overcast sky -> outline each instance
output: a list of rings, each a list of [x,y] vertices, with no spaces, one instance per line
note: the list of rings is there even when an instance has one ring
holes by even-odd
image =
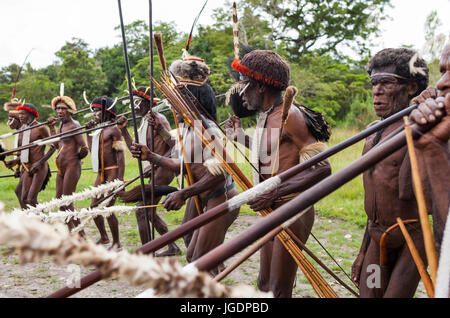
[[[115,0],[0,0],[0,67],[14,63],[21,64],[30,49],[34,48],[28,60],[35,68],[44,67],[52,63],[56,58],[54,54],[67,41],[76,36],[86,41],[93,49],[112,45],[120,41],[120,32],[113,30],[119,23],[118,6]],[[442,22],[440,33],[450,34],[450,0],[392,0],[394,7],[387,10],[392,19],[381,24],[382,37],[376,40],[374,52],[384,47],[396,47],[402,44],[412,44],[418,49],[422,48],[424,41],[424,23],[427,15],[434,9],[439,9],[438,14]],[[205,0],[153,0],[153,20],[175,21],[179,31],[188,32],[195,17]],[[122,7],[125,25],[140,18],[148,22],[148,1],[142,0],[122,0]],[[222,6],[224,0],[209,0],[204,12],[200,18],[199,24],[212,24],[213,20],[211,16],[213,9]]]

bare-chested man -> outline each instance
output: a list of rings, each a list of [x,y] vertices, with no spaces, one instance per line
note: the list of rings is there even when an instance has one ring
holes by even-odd
[[[133,90],[133,95],[135,106],[136,114],[143,117],[138,132],[139,143],[150,147],[152,140],[150,123],[153,123],[154,131],[153,130],[154,140],[154,152],[159,155],[165,156],[169,156],[171,150],[175,143],[169,132],[171,128],[169,122],[163,114],[157,113],[150,114],[150,87],[141,86],[137,90]],[[175,176],[174,172],[167,169],[157,167],[154,173],[156,186],[169,185]],[[135,211],[137,220],[139,233],[142,244],[148,242],[149,232],[148,234],[144,209],[138,209]],[[118,120],[118,124],[128,148],[131,149],[133,140],[127,129],[127,121],[125,116],[121,116]],[[161,235],[168,233],[168,227],[162,218],[155,212],[153,216],[149,215],[149,221],[153,220],[156,231]],[[176,243],[171,243],[166,251],[160,252],[155,256],[172,256],[182,254]],[[151,171],[151,166],[147,160],[143,162],[145,176],[149,178]],[[155,198],[156,205],[162,197]],[[148,209],[149,212],[154,209]]]
[[[210,152],[206,150],[191,128],[185,132],[184,149],[186,156],[189,161],[194,181],[192,185],[168,195],[164,201],[164,207],[168,210],[178,210],[184,205],[186,200],[196,195],[200,197],[203,210],[206,211],[220,204],[237,195],[237,191],[233,181],[227,173],[214,174],[203,164],[209,159],[214,160]],[[193,262],[200,257],[223,242],[228,228],[240,213],[238,208],[194,231],[193,236],[188,246],[186,258],[189,262]],[[179,175],[182,154],[176,156],[174,151],[171,158],[159,155],[149,150],[147,146],[143,145],[133,144],[132,149],[133,156],[139,157],[143,160],[148,160],[162,168],[169,169]],[[220,139],[217,128],[214,128],[209,131]],[[219,272],[218,267],[210,272],[214,275]],[[181,114],[177,114],[178,121],[182,122],[183,118]],[[212,121],[208,121],[211,127],[215,125]],[[206,118],[209,114],[203,114]],[[195,209],[195,205],[190,207]]]
[[[400,217],[403,221],[412,220],[406,226],[422,259],[426,262],[422,230],[418,221],[419,217],[417,205],[413,189],[409,157],[405,146],[372,167],[363,174],[363,180],[365,193],[364,204],[368,220],[360,252],[352,267],[352,279],[359,284],[360,296],[366,298],[392,297],[399,298],[413,297],[420,279],[416,266],[401,232],[398,227],[389,228],[397,223],[396,218]],[[428,83],[428,68],[425,62],[415,51],[406,48],[392,49],[381,50],[369,61],[368,70],[372,85],[373,103],[376,115],[382,120],[396,113],[409,105],[412,98],[416,96],[426,88]],[[363,153],[367,152],[384,140],[392,132],[403,125],[403,120],[399,120],[367,138],[364,146]],[[380,247],[380,241],[383,234],[386,238],[385,244]],[[386,255],[386,259],[380,260],[380,255]],[[381,273],[381,277],[376,277],[377,273]]]
[[[81,175],[81,160],[87,156],[88,150],[86,143],[82,135],[77,135],[71,138],[67,138],[59,141],[57,145],[58,151],[55,159],[55,163],[57,168],[56,185],[56,199],[64,195],[70,195],[76,191],[76,187]],[[76,111],[76,105],[72,98],[65,96],[58,96],[52,99],[51,107],[55,111],[60,122],[58,132],[61,133],[81,127],[79,123],[71,117]],[[52,135],[56,134],[54,126],[57,122],[57,118],[49,118],[48,123]],[[73,218],[67,222],[70,231],[81,223],[78,219]],[[59,208],[63,211],[74,211],[74,206],[72,202],[69,206]],[[85,236],[84,232],[80,230],[79,235]]]
[[[272,176],[273,165],[279,165],[274,170],[276,175],[322,151],[326,148],[324,144],[318,141],[329,139],[329,126],[323,119],[321,114],[315,113],[301,106],[291,106],[280,139],[278,159],[276,158],[281,122],[282,104],[283,100],[282,91],[288,87],[290,76],[290,66],[277,53],[265,50],[256,50],[244,55],[243,59],[233,61],[232,67],[241,73],[242,80],[240,84],[242,88],[241,93],[244,107],[250,110],[258,110],[258,122],[252,139],[244,133],[239,118],[230,115],[225,127],[232,137],[252,149],[252,158],[253,164],[259,171],[254,171],[254,184]],[[262,291],[272,291],[275,297],[291,297],[297,269],[297,265],[277,237],[264,246],[261,250],[258,286]],[[301,173],[280,185],[276,190],[262,195],[249,202],[250,206],[253,210],[258,211],[268,208],[274,209],[287,202],[302,191],[316,183],[330,174],[331,170],[328,162],[323,162],[318,165]],[[289,227],[292,231],[305,244],[311,232],[314,220],[314,209],[311,205],[304,214]],[[317,116],[319,125],[314,126],[307,118],[306,114]]]
[[[20,103],[13,101],[4,104],[5,111],[8,111],[8,120],[7,124],[11,129],[15,130],[19,130],[22,125],[19,119],[19,111],[15,110],[19,105],[20,107]],[[20,178],[20,167],[17,160],[17,156],[13,156],[15,157],[11,160],[4,161],[5,166],[9,169],[13,170],[15,178]],[[15,193],[18,199],[21,206],[23,206],[21,202],[21,194],[22,186],[21,179],[19,179],[19,182],[15,189]],[[17,133],[14,137],[14,148],[18,148],[18,140],[19,136]]]
[[[94,185],[95,186],[118,179],[123,181],[125,169],[125,158],[124,154],[125,148],[121,133],[116,125],[96,130],[93,134],[88,134],[88,142],[91,155],[93,171],[97,173],[97,178]],[[93,100],[91,104],[91,108],[94,112],[94,121],[87,124],[87,129],[91,128],[97,123],[110,122],[115,120],[117,113],[113,100],[108,97],[98,97]],[[111,232],[113,240],[111,248],[120,248],[119,231],[119,224],[117,218],[113,212],[107,219]],[[103,216],[96,216],[94,219],[96,225],[99,230],[101,236],[97,243],[106,244],[110,242],[105,228]],[[114,197],[106,206],[113,206],[115,202]],[[98,199],[94,198],[92,200],[91,207],[95,206]],[[103,98],[105,102],[105,109],[104,113],[102,111],[102,102]]]
[[[45,153],[45,146],[37,146],[26,150],[22,150],[19,154],[19,158],[14,160],[13,165],[20,164],[22,168],[21,179],[20,181],[22,185],[21,190],[21,198],[20,203],[22,208],[26,208],[27,205],[35,205],[38,203],[37,198],[40,191],[44,189],[51,175],[47,161],[54,152],[56,148],[52,145],[47,153]],[[40,116],[35,106],[29,103],[26,103],[15,108],[19,111],[19,119],[23,128],[38,125],[39,123],[36,119]],[[39,139],[49,137],[49,132],[45,126],[42,126],[23,132],[19,134],[18,143],[19,147],[33,142]]]

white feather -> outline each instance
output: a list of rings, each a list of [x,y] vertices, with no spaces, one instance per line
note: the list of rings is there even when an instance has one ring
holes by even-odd
[[[64,96],[64,83],[61,83],[60,86],[60,96]]]

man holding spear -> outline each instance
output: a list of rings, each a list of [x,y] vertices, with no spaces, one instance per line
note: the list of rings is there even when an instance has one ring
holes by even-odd
[[[197,137],[192,129],[188,128],[183,139],[176,149],[184,153],[177,155],[175,151],[171,153],[171,158],[162,156],[150,151],[146,146],[134,143],[131,149],[133,156],[153,162],[161,168],[168,169],[180,174],[182,159],[189,162],[194,183],[187,187],[168,195],[164,201],[164,207],[168,210],[178,210],[184,205],[186,200],[198,195],[202,204],[201,208],[205,211],[209,210],[233,197],[238,194],[231,176],[225,172],[220,163],[213,159],[212,155]],[[186,258],[191,263],[212,249],[223,243],[227,229],[237,217],[240,209],[236,209],[203,226],[195,231],[188,246]],[[205,77],[204,69],[208,66],[200,58],[195,57],[195,63],[192,59],[183,65],[190,70],[185,72],[193,76],[198,76],[200,72]],[[203,110],[215,109],[215,105],[205,105],[198,110],[206,119],[214,115]],[[209,132],[220,140],[221,135],[212,120],[206,120],[211,128]],[[182,112],[178,108],[176,120],[181,123],[185,120]],[[220,269],[216,268],[211,270],[211,275],[216,275]],[[195,212],[196,207],[192,204],[188,207]],[[213,90],[208,98],[214,98]],[[187,210],[186,214],[193,214]]]
[[[411,235],[414,243],[422,259],[426,256],[422,230],[420,225],[417,204],[412,185],[411,166],[406,146],[398,150],[363,173],[364,188],[365,192],[364,205],[368,220],[361,248],[359,253],[352,267],[352,278],[359,286],[361,297],[371,298],[380,297],[412,297],[418,285],[420,277],[399,227],[396,226],[398,217],[404,220]],[[380,51],[369,61],[368,70],[372,85],[373,103],[376,114],[383,120],[402,110],[409,105],[410,101],[427,87],[428,81],[428,68],[424,60],[418,56],[417,52],[406,48],[394,49],[390,48]],[[403,120],[399,120],[367,138],[363,150],[363,154],[387,140],[390,134],[402,129]]]
[[[58,151],[55,159],[55,163],[57,168],[56,185],[56,199],[64,195],[70,195],[76,191],[77,184],[81,175],[81,160],[87,156],[88,152],[88,148],[84,139],[81,134],[70,138],[59,140],[56,144]],[[82,129],[79,123],[71,117],[77,111],[75,103],[72,98],[65,96],[56,96],[51,103],[52,109],[56,112],[60,122],[59,126],[58,133],[62,133],[76,130],[77,128]],[[54,127],[57,120],[56,118],[49,118],[48,123],[52,136],[56,134]],[[70,231],[81,222],[77,219],[72,218],[67,224]],[[74,211],[73,202],[68,206],[61,207],[61,211]],[[80,235],[84,237],[84,231],[79,231]]]
[[[47,161],[54,152],[56,148],[52,145],[49,151],[45,154],[45,146],[38,146],[29,149],[21,150],[18,158],[11,162],[12,165],[20,164],[22,168],[20,183],[22,184],[20,205],[23,209],[30,205],[34,206],[38,203],[37,198],[39,192],[44,189],[51,175]],[[22,128],[35,126],[40,124],[35,120],[40,116],[34,104],[26,103],[15,108],[19,111],[19,119],[22,125]],[[23,146],[43,138],[49,137],[49,132],[43,125],[39,127],[27,130],[19,134],[18,143],[18,147]]]
[[[137,89],[132,90],[136,114],[142,117],[140,126],[138,130],[138,138],[141,144],[148,146],[152,141],[151,127],[153,127],[153,134],[154,152],[159,155],[164,156],[169,156],[172,148],[175,143],[169,132],[171,128],[167,119],[164,115],[157,112],[150,112],[150,102],[151,96],[150,87],[141,86]],[[155,186],[167,185],[171,183],[176,174],[171,170],[158,167],[155,171]],[[135,213],[138,225],[138,229],[142,244],[148,243],[148,236],[144,209],[137,209]],[[134,142],[127,129],[127,120],[125,116],[121,116],[118,120],[118,125],[123,137],[129,150]],[[148,219],[153,220],[156,231],[161,235],[168,233],[168,226],[160,216],[156,213]],[[167,250],[156,254],[156,256],[172,256],[181,254],[181,251],[175,242],[169,245]],[[144,173],[146,177],[150,176],[151,166],[148,161],[143,161]],[[140,186],[129,191],[137,192],[140,191]],[[155,204],[157,204],[161,198],[155,198]]]
[[[97,178],[93,186],[95,186],[118,179],[123,181],[125,169],[125,157],[124,155],[125,147],[120,130],[115,125],[96,130],[93,134],[88,134],[88,143],[91,153],[92,165],[93,171],[97,173]],[[114,121],[117,114],[114,101],[108,97],[99,97],[92,100],[91,107],[94,113],[94,120],[87,125],[88,129],[97,124]],[[119,231],[119,224],[117,218],[113,212],[107,219],[112,234],[113,240],[111,248],[120,248]],[[101,236],[97,243],[106,244],[110,242],[105,228],[103,216],[99,215],[94,218],[94,222],[99,230]],[[113,198],[106,206],[114,206],[115,199]],[[92,199],[91,207],[96,206],[97,198]]]
[[[5,111],[8,111],[8,120],[7,125],[12,129],[18,131],[22,125],[19,119],[19,111],[16,110],[17,107],[21,105],[19,101],[12,101],[4,104]],[[16,188],[15,187],[15,192],[21,206],[23,206],[21,202],[21,191],[22,189],[20,167],[18,163],[16,155],[12,160],[4,161],[4,158],[2,158],[6,167],[14,171],[14,177],[19,178],[19,182]],[[18,133],[14,137],[14,148],[18,148]],[[16,167],[15,170],[12,168]]]
[[[290,107],[296,92],[296,88],[288,87],[290,78],[290,68],[288,63],[275,52],[266,50],[255,50],[245,55],[241,60],[235,59],[231,67],[241,73],[242,80],[240,93],[245,108],[258,111],[258,121],[253,138],[245,135],[238,117],[232,115],[224,127],[231,133],[231,137],[252,149],[252,158],[253,164],[260,171],[254,173],[254,184],[260,183],[264,179],[280,173],[326,149],[325,145],[319,141],[326,141],[329,137],[329,127],[320,114],[318,124],[314,125],[308,120],[313,112],[301,107]],[[272,291],[275,297],[291,297],[297,266],[289,253],[278,238],[270,241],[261,248],[260,265],[260,270],[258,278],[258,287],[263,291]],[[328,161],[324,161],[316,166],[305,171],[278,186],[275,190],[259,196],[249,203],[251,208],[257,212],[267,208],[276,208],[284,204],[310,186],[329,175],[331,171]],[[301,217],[288,227],[302,242],[306,243],[311,231],[314,220],[314,209],[311,205]],[[286,93],[283,101],[282,91],[286,89]],[[322,134],[323,130],[328,133]]]

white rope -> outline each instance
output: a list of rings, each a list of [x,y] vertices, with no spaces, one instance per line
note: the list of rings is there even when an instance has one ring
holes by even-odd
[[[35,217],[46,223],[58,223],[56,222],[67,223],[71,218],[81,219],[87,217],[92,218],[100,215],[107,217],[113,213],[122,214],[130,214],[130,212],[139,208],[139,206],[110,206],[112,207],[90,208],[82,208],[81,210],[69,211],[71,210],[55,212],[51,212],[47,214],[41,212],[36,214],[28,214],[21,211],[16,211],[11,214],[13,215],[24,216],[28,216]]]
[[[278,176],[274,176],[237,195],[227,201],[229,211],[231,211],[238,208],[244,204],[264,193],[274,190],[281,182],[281,180]]]
[[[67,227],[58,228],[41,222],[33,218],[22,216],[0,213],[0,244],[7,245],[15,248],[20,253],[19,258],[22,263],[37,261],[44,256],[51,256],[57,264],[78,263],[84,266],[95,266],[102,272],[103,276],[108,277],[117,275],[126,280],[132,285],[141,285],[152,289],[155,296],[174,297],[266,297],[271,294],[258,292],[250,287],[229,287],[216,282],[209,274],[184,270],[181,264],[174,258],[155,258],[145,255],[131,254],[126,251],[117,252],[109,251],[104,247],[82,239],[77,235],[69,235]]]
[[[100,198],[101,196],[105,196],[110,192],[118,187],[123,184],[123,181],[117,180],[103,184],[102,184],[97,187],[93,187],[87,188],[81,192],[75,193],[71,195],[64,195],[58,199],[53,199],[45,203],[41,203],[34,207],[30,206],[26,209],[22,210],[18,209],[14,209],[12,212],[18,213],[22,212],[26,214],[38,214],[44,212],[49,212],[53,210],[58,209],[62,206],[66,206],[71,204],[72,202],[77,201],[94,198]]]

